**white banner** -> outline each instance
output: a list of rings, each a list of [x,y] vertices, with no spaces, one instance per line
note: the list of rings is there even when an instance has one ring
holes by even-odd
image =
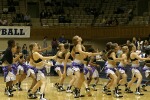
[[[30,26],[0,26],[0,38],[30,38]]]

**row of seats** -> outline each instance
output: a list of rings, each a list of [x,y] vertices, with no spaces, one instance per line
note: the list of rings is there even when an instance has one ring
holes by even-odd
[[[72,27],[76,26],[74,27],[80,27],[81,26],[82,27],[91,26],[91,23],[48,23],[41,26],[54,26],[67,27],[67,26],[70,27],[71,26]]]

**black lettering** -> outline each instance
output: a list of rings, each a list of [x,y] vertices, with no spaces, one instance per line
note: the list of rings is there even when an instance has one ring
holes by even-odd
[[[14,29],[14,35],[19,35],[19,33],[17,33],[17,30],[19,29]]]
[[[2,31],[2,35],[7,35],[7,29],[1,29]]]
[[[25,33],[23,33],[23,29],[20,29],[20,35],[25,35]]]
[[[13,33],[12,29],[8,29],[8,35],[13,35]]]

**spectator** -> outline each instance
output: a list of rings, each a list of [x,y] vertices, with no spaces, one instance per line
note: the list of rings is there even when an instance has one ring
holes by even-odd
[[[71,21],[70,14],[67,14],[65,21],[67,23],[71,23]]]
[[[48,44],[47,46],[47,38],[49,37],[45,36],[44,37],[43,44],[43,48],[47,48]]]
[[[136,47],[137,49],[137,39],[134,37],[133,36],[132,42]]]
[[[52,43],[51,41],[52,49],[52,53],[54,56],[57,52],[58,42],[55,37],[54,39],[53,37]]]
[[[49,18],[53,15],[52,14],[50,10],[49,8],[46,12],[45,16],[47,17],[45,18]]]
[[[143,46],[143,40],[142,42],[140,38],[138,38],[137,44],[137,48],[138,50],[142,50]]]
[[[31,20],[30,16],[27,12],[26,15],[24,17],[24,21],[27,23],[29,23]]]
[[[43,40],[43,48],[47,48],[48,47],[47,40],[48,37],[46,35]],[[44,53],[47,55],[47,49]]]
[[[63,15],[59,16],[59,23],[65,23],[65,17],[66,16]]]
[[[146,39],[143,44],[143,49],[145,49],[149,44],[149,43]]]
[[[3,8],[3,14],[8,14],[8,8]]]
[[[6,26],[8,25],[8,22],[6,18],[4,18],[3,21],[3,25]]]
[[[3,26],[7,26],[8,24],[8,22],[6,18],[4,16],[1,20],[0,18],[0,25]]]
[[[116,54],[118,58],[120,58],[122,54],[123,53],[122,48],[121,46],[118,46],[119,48]]]
[[[21,23],[19,22],[24,22],[24,15],[22,13],[18,13],[17,15],[16,13],[16,22]]]
[[[107,22],[107,17],[103,17],[101,23],[104,27],[105,26]]]
[[[66,43],[66,40],[63,33],[60,38],[57,40],[61,43]]]
[[[119,23],[116,17],[113,19],[113,24],[114,26],[118,26]]]
[[[28,53],[27,49],[27,45],[25,43],[22,48],[22,52],[25,57],[25,59]]]
[[[113,23],[113,19],[111,18],[113,17],[109,18],[107,22],[108,26],[111,26]]]
[[[46,18],[46,13],[43,9],[42,12],[40,14],[40,19]]]
[[[12,23],[18,22],[16,20],[16,14],[13,14],[12,17]]]
[[[126,44],[128,47],[131,43],[130,40],[127,40]]]

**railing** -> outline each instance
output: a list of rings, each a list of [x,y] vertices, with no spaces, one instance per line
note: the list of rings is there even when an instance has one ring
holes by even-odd
[[[111,38],[126,38],[139,37],[143,38],[141,37],[148,37],[148,36],[150,33],[150,26],[125,26],[109,27],[62,27],[56,26],[58,27],[54,26],[56,27],[40,28],[31,28],[31,39],[41,39],[41,36],[48,36],[50,38],[56,37],[57,38],[63,34],[64,34],[66,38],[71,38],[75,35],[78,35],[85,39],[94,39]]]

